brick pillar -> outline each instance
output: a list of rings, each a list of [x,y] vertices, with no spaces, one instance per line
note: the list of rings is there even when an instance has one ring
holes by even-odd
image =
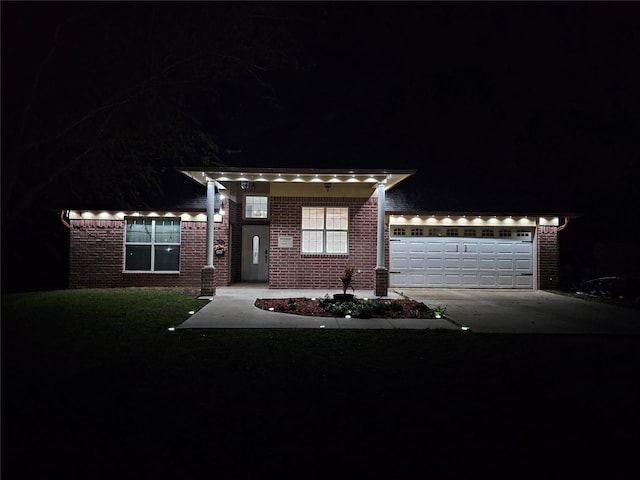
[[[556,289],[558,286],[558,238],[556,226],[538,226],[538,255],[539,289]]]
[[[375,295],[379,297],[383,297],[388,295],[388,291],[389,279],[388,270],[385,268],[376,268],[375,272],[376,276]]]
[[[211,266],[205,266],[201,272],[201,296],[214,296],[216,292],[214,276],[215,269]]]

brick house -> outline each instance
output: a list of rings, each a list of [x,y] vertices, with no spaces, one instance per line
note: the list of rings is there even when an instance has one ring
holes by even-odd
[[[146,286],[200,287],[202,295],[214,295],[216,287],[241,282],[263,282],[274,288],[339,288],[339,276],[346,265],[361,271],[357,279],[357,288],[372,289],[379,295],[386,295],[388,287],[508,288],[551,288],[557,285],[558,257],[558,231],[563,227],[557,214],[433,211],[395,201],[392,190],[416,170],[250,168],[220,167],[215,169],[179,168],[179,172],[200,185],[201,194],[191,204],[144,211],[87,210],[68,210],[70,233],[70,288]]]

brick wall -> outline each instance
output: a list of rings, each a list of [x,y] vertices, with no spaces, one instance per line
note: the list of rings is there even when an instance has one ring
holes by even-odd
[[[540,289],[552,289],[558,287],[558,234],[557,227],[553,226],[537,226],[537,242],[538,274],[538,284]]]
[[[69,288],[141,287],[187,287],[200,288],[201,271],[206,261],[206,222],[185,221],[181,222],[180,273],[124,273],[124,230],[125,222],[121,220],[72,220],[70,232],[70,255]],[[216,283],[219,287],[228,285],[229,271],[228,255],[214,256]],[[227,227],[222,224],[215,224],[214,238],[228,241]]]
[[[375,289],[377,210],[377,198],[367,198],[271,197],[270,226],[271,230],[269,280],[271,288],[342,288],[339,279],[346,265],[363,271],[355,278],[354,289]],[[349,207],[349,238],[348,255],[310,255],[301,253],[301,218],[303,206],[334,207]],[[289,248],[278,248],[278,237],[281,235],[293,237],[293,246]]]

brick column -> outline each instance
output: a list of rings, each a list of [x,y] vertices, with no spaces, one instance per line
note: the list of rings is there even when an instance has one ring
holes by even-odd
[[[538,258],[538,284],[540,289],[554,289],[558,287],[558,238],[556,226],[538,226],[537,234]]]
[[[214,278],[214,274],[215,270],[212,266],[205,266],[201,271],[201,296],[214,296],[216,292],[215,282]]]
[[[375,291],[375,295],[379,297],[388,296],[388,289],[389,279],[388,270],[385,268],[376,268],[375,272],[376,280]]]

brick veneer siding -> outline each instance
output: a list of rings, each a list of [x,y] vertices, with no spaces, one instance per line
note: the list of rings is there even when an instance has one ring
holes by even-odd
[[[557,288],[558,284],[558,228],[555,226],[537,226],[537,247],[538,269],[538,285],[540,289],[550,289]]]
[[[377,212],[377,198],[297,197],[271,197],[270,226],[270,248],[269,281],[271,288],[328,288],[341,289],[340,277],[346,265],[363,271],[355,278],[354,288],[374,290],[375,286]],[[301,254],[301,235],[302,207],[315,207],[349,207],[348,255],[337,255]],[[280,235],[293,237],[293,246],[289,248],[278,248],[278,239]]]
[[[200,288],[201,271],[205,264],[206,258],[205,244],[206,240],[206,222],[181,221],[180,273],[124,273],[124,220],[72,220],[70,231],[70,257],[69,288],[146,287],[187,287]],[[228,286],[229,270],[228,255],[214,256],[216,286]],[[228,241],[227,227],[222,224],[216,224],[214,237]]]

